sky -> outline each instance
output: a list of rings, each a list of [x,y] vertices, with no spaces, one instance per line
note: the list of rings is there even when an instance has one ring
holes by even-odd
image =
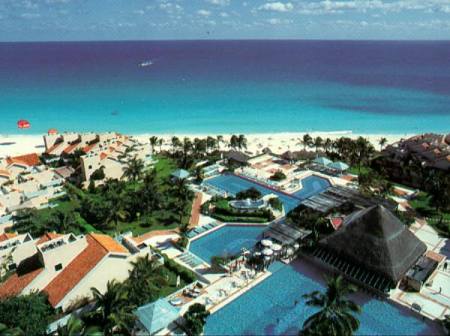
[[[379,40],[392,39],[423,40],[450,39],[450,0],[251,0],[53,0],[0,0],[0,41],[38,41],[109,40],[220,39],[374,39]]]

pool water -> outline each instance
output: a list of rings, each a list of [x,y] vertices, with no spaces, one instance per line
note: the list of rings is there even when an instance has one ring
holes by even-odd
[[[256,243],[262,238],[262,232],[267,228],[263,226],[247,226],[227,225],[216,230],[206,235],[192,241],[188,250],[210,264],[212,256],[219,256],[234,255],[239,253],[243,247],[249,249],[253,248]]]
[[[304,200],[326,190],[327,188],[331,186],[330,182],[326,179],[315,175],[310,176],[305,178],[301,180],[303,188],[293,194],[299,199]]]
[[[298,206],[302,200],[303,200],[327,189],[330,185],[329,180],[313,175],[302,179],[303,188],[297,192],[291,195],[275,191],[260,184],[253,182],[232,174],[224,174],[207,180],[203,183],[208,184],[225,191],[234,195],[241,191],[246,190],[253,187],[260,191],[263,195],[272,194],[276,194],[282,202],[286,213]]]
[[[297,335],[304,321],[318,309],[306,306],[301,296],[316,290],[324,290],[323,282],[318,280],[319,275],[308,274],[311,267],[303,261],[297,261],[288,266],[277,262],[271,266],[272,275],[268,278],[210,316],[207,321],[205,328],[205,335]],[[436,326],[428,324],[413,316],[406,310],[362,294],[359,294],[352,299],[361,306],[362,312],[358,317],[360,321],[360,327],[356,334],[361,335],[427,335],[439,333]],[[295,300],[300,301],[295,305]]]

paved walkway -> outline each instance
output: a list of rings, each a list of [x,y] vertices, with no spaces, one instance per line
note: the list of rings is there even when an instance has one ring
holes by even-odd
[[[196,227],[199,223],[200,214],[202,202],[202,194],[201,192],[197,192],[195,196],[195,198],[192,205],[191,216],[189,222],[189,227],[190,229]]]
[[[165,236],[169,235],[178,234],[178,229],[172,229],[168,230],[159,230],[151,231],[139,236],[131,238],[138,244],[139,244],[148,240],[155,237],[161,236]]]
[[[421,314],[433,319],[441,319],[446,315],[450,313],[450,270],[444,270],[443,265],[427,280],[427,282],[420,292],[406,292],[400,289],[395,290],[391,298],[396,301],[406,306],[410,307],[414,304],[421,306]],[[437,232],[423,219],[418,219],[410,228],[418,238],[426,244],[428,250],[446,256],[448,260],[450,256],[450,249],[449,240],[439,236]]]

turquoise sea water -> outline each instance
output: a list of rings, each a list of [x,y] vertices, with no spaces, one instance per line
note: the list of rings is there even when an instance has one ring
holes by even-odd
[[[337,131],[349,130],[362,133],[406,133],[449,130],[450,118],[450,43],[443,42],[251,41],[157,41],[151,42],[27,43],[0,43],[0,133],[17,134],[16,121],[21,118],[28,119],[33,126],[26,134],[41,133],[52,127],[62,130],[102,131],[115,130],[130,133],[195,133]],[[138,63],[152,59],[152,66],[140,67]]]

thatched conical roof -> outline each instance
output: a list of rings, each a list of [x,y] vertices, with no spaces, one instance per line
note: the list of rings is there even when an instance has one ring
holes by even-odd
[[[381,205],[374,205],[374,206],[358,211],[347,217],[342,228],[338,231],[319,242],[324,246],[340,256],[361,266],[385,276],[397,283],[426,250],[426,245],[422,242],[391,212]]]

